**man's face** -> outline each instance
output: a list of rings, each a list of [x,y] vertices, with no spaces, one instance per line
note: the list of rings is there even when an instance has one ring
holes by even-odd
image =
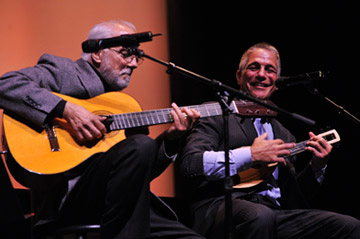
[[[100,50],[98,54],[99,54],[98,70],[104,80],[111,89],[115,91],[119,91],[122,90],[128,86],[130,82],[131,75],[134,69],[137,68],[138,64],[137,60],[134,56],[126,57],[126,51],[123,47],[119,46],[120,47],[115,47],[108,49]],[[132,34],[133,32],[129,30],[127,31],[123,30],[113,34],[115,35],[113,37],[125,34]]]
[[[277,68],[278,70],[277,60],[274,54],[270,51],[264,49],[256,48],[249,56],[248,61],[241,75],[239,75],[239,70],[237,73],[237,80],[239,85],[242,90],[255,97],[261,99],[265,99],[270,97],[272,93],[276,90],[275,82],[277,78]]]

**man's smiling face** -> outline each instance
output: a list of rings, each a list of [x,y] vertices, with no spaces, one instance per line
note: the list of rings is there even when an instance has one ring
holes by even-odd
[[[238,84],[240,85],[240,89],[255,97],[260,99],[264,99],[269,98],[276,88],[275,83],[278,76],[277,74],[278,68],[276,56],[270,51],[265,49],[257,48],[249,55],[247,63],[244,70],[241,74],[238,71],[237,76]]]

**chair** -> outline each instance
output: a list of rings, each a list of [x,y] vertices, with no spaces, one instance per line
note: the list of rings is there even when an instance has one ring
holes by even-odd
[[[49,238],[60,239],[66,238],[87,239],[91,239],[100,238],[100,225],[79,225],[61,226],[57,226],[53,221],[50,221],[35,225],[33,228],[33,239],[45,239]]]
[[[14,189],[12,186],[8,176],[7,175],[5,167],[1,159],[0,161],[0,188],[1,192],[0,215],[0,232],[1,238],[29,238],[27,231],[29,232],[28,220],[25,219],[22,206]]]
[[[0,213],[0,232],[1,238],[30,238],[30,227],[31,229],[30,219],[31,215],[30,210],[30,203],[29,199],[30,195],[27,190],[13,183],[13,180],[10,179],[10,174],[6,167],[5,160],[5,156],[7,152],[4,146],[2,128],[2,111],[0,108],[0,190],[1,194]]]
[[[0,206],[0,230],[1,238],[19,238],[28,239],[53,238],[57,239],[64,238],[88,239],[99,238],[100,225],[74,225],[63,227],[56,226],[54,222],[51,221],[33,226],[31,220],[33,215],[31,207],[31,190],[18,183],[11,174],[7,167],[5,157],[7,153],[7,149],[3,135],[3,127],[2,123],[3,115],[3,110],[0,109],[0,187],[2,198]]]

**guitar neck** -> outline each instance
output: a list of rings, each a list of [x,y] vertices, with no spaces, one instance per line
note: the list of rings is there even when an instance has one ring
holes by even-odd
[[[173,108],[166,108],[168,109],[153,110],[120,114],[116,114],[108,116],[108,129],[111,131],[132,128],[162,124],[170,123],[174,121],[170,113]],[[212,103],[208,104],[198,105],[192,106],[188,106],[189,109],[195,109],[200,112],[201,118],[213,116],[222,115],[222,110],[219,103]]]
[[[290,157],[300,153],[304,151],[305,151],[306,145],[309,140],[306,140],[296,144],[296,146],[290,149],[289,148],[290,154],[285,156],[286,157]]]
[[[317,135],[323,137],[328,143],[333,144],[340,141],[340,137],[336,130],[331,130],[324,133]],[[296,144],[296,146],[290,149],[289,148],[290,154],[285,157],[290,157],[305,151],[306,145],[310,140],[306,140]]]
[[[161,124],[170,123],[174,121],[170,113],[173,108],[169,108],[165,109],[153,110],[119,114],[111,115],[107,115],[108,119],[104,122],[109,132],[111,131],[146,126],[156,125]],[[244,117],[272,117],[277,115],[277,112],[270,110],[252,102],[241,100],[236,101],[232,101],[229,105],[229,110],[234,113],[238,114]],[[222,115],[222,108],[219,103],[209,103],[207,104],[198,105],[192,106],[186,106],[190,109],[196,109],[200,114],[200,118]]]

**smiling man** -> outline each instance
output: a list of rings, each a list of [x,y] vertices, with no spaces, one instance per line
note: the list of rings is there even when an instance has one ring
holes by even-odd
[[[265,177],[263,182],[250,188],[234,189],[232,196],[232,209],[234,238],[262,238],[360,238],[360,223],[357,219],[347,216],[325,211],[311,209],[311,199],[315,198],[321,185],[332,146],[321,137],[309,133],[310,139],[305,149],[312,153],[311,161],[299,174],[295,175],[295,171],[286,166],[284,156],[290,154],[289,150],[295,146],[295,137],[279,122],[275,119],[265,119],[265,120],[245,118],[239,115],[232,114],[229,118],[230,166],[230,171],[234,184],[242,183],[242,179],[238,172],[247,171],[250,167],[276,163],[272,171]],[[217,116],[200,120],[193,129],[184,148],[179,168],[184,179],[185,188],[192,204],[192,210],[194,217],[194,229],[208,238],[224,238],[224,220],[225,208],[223,179],[225,178],[223,117]],[[276,89],[275,83],[280,74],[280,57],[276,48],[267,43],[259,43],[249,48],[242,56],[236,76],[241,89],[250,95],[260,99],[268,99]]]

